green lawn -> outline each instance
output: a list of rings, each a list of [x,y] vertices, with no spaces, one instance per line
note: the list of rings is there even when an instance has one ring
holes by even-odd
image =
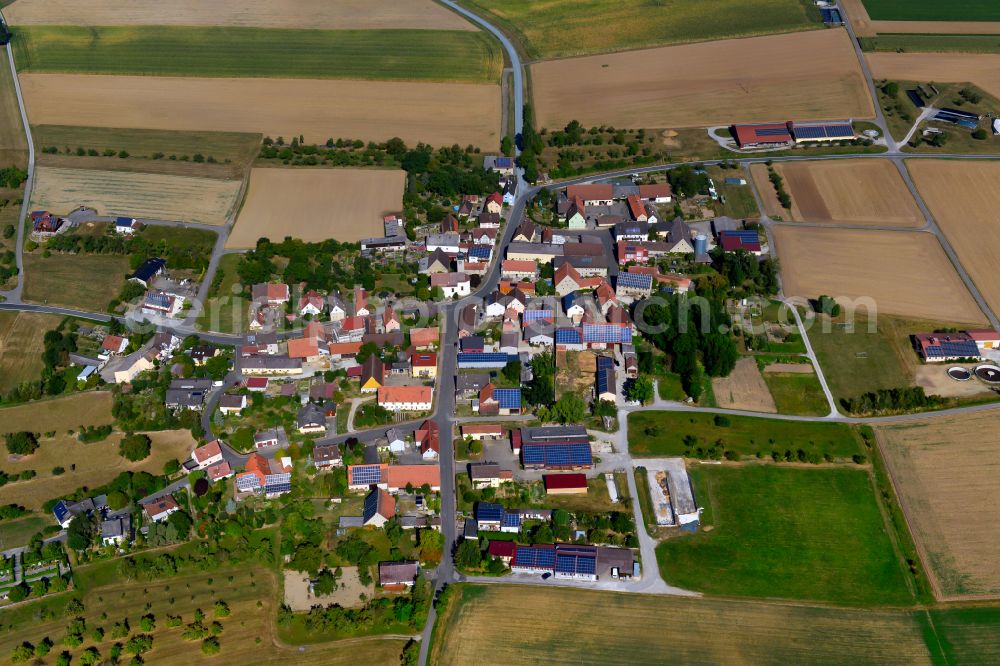
[[[218,288],[212,290],[197,320],[198,330],[226,333],[241,333],[246,330],[249,307],[249,300],[233,292],[239,289],[239,278],[236,269],[242,257],[242,254],[226,254],[221,257],[216,274],[222,276]]]
[[[471,31],[415,30],[306,30],[170,26],[90,27],[53,26],[21,26],[15,34],[17,66],[26,71],[39,71],[114,74],[238,77],[378,79],[498,82],[504,59],[498,44],[484,33]]]
[[[823,322],[818,322],[807,332],[833,395],[838,402],[874,390],[910,386],[912,378],[902,363],[888,335],[884,331],[884,324],[881,320],[875,332],[869,332],[866,319],[857,318],[853,333],[840,323],[834,322],[824,330]]]
[[[488,15],[517,38],[522,49],[532,58],[546,58],[607,52],[669,44],[803,30],[819,26],[819,12],[812,3],[805,0],[754,0],[748,3],[737,0],[613,0],[592,0],[582,3],[577,0],[465,0],[463,4]]]
[[[83,255],[53,254],[47,259],[37,253],[24,255],[26,277],[24,299],[31,302],[69,307],[83,310],[105,312],[110,301],[117,297],[129,270],[128,260],[125,256],[102,255]]]
[[[27,545],[34,534],[41,531],[44,527],[54,524],[52,520],[36,515],[30,515],[18,519],[0,522],[0,551]]]
[[[860,450],[860,440],[851,427],[845,424],[786,421],[756,417],[728,416],[729,426],[717,426],[713,414],[658,411],[642,411],[629,414],[628,432],[630,452],[637,457],[684,456],[698,457],[696,448],[708,449],[721,440],[727,450],[751,457],[759,452],[767,457],[774,451],[782,453],[789,449],[794,455],[801,448],[805,454],[828,455],[838,459],[849,459]],[[685,435],[696,437],[698,441],[694,449],[684,442]]]
[[[823,416],[829,412],[829,406],[818,379],[815,374],[781,373],[772,373],[764,372],[763,377],[772,395],[779,413],[786,414],[809,415]]]
[[[871,19],[876,20],[952,21],[1000,21],[1000,5],[993,0],[954,0],[950,2],[942,2],[938,0],[862,0]]]
[[[879,33],[877,37],[860,39],[865,51],[877,51],[894,52],[898,51],[915,52],[957,52],[980,53],[1000,53],[1000,35],[956,35]]]
[[[736,219],[755,218],[759,217],[760,213],[749,184],[741,185],[729,185],[725,184],[725,178],[746,178],[745,172],[740,169],[723,169],[719,167],[711,167],[709,172],[715,183],[718,192],[725,201],[716,203],[715,207],[718,214],[728,216]]]
[[[702,466],[690,469],[698,503],[713,505],[713,530],[669,539],[657,548],[660,571],[669,583],[711,594],[817,600],[841,604],[876,605],[905,605],[913,602],[901,563],[890,540],[867,471],[847,468],[807,469],[756,465],[744,467]]]

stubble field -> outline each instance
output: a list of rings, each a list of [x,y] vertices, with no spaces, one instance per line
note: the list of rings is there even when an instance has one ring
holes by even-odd
[[[675,128],[795,119],[866,118],[874,113],[854,51],[844,29],[828,30],[712,42],[544,62],[531,66],[535,104],[539,127],[560,128],[574,118],[586,126],[612,125],[620,127]]]
[[[914,424],[880,427],[877,431],[903,508],[919,549],[939,593],[945,597],[971,595],[1000,596],[1000,564],[995,556],[995,546],[1000,540],[1000,516],[995,509],[1000,501],[1000,487],[996,482],[1000,469],[1000,435],[996,434],[1000,418],[994,412],[925,420]]]
[[[916,203],[893,164],[886,160],[859,159],[785,163],[774,164],[774,169],[784,178],[785,187],[791,196],[792,204],[790,219],[811,222],[900,227],[920,227],[925,222]],[[777,203],[776,197],[769,197],[764,199],[769,214],[788,216],[788,211],[783,209],[771,210]],[[756,178],[757,185],[774,191],[765,174],[766,185]]]
[[[63,215],[82,205],[94,208],[102,215],[127,215],[132,217],[181,221],[217,225],[224,224],[234,205],[241,185],[240,181],[158,174],[59,168],[55,167],[41,167],[36,170],[36,178],[32,193],[32,209],[46,209]]]
[[[543,655],[545,663],[573,665],[592,662],[598,654],[600,663],[630,665],[638,663],[807,663],[930,663],[918,622],[909,614],[890,611],[862,611],[767,602],[657,596],[518,585],[458,586],[447,608],[439,616],[429,662],[444,664],[477,664],[485,653],[496,663],[534,663]]]
[[[7,52],[3,50],[0,54],[0,98],[0,162],[0,168],[15,164],[23,168],[27,162],[27,141],[21,120],[20,112],[17,102]]]
[[[252,248],[262,236],[278,242],[288,235],[312,242],[334,238],[344,242],[355,242],[363,238],[382,235],[382,215],[401,210],[405,173],[399,170],[327,169],[302,169],[256,168],[252,170],[247,197],[227,244],[227,248]]]
[[[878,52],[865,54],[874,78],[901,81],[972,83],[991,95],[1000,97],[1000,55],[992,54],[946,53],[897,53]]]
[[[398,28],[472,30],[477,29],[457,14],[430,0],[278,0],[215,0],[209,4],[201,0],[174,0],[166,4],[160,0],[131,0],[124,4],[118,0],[92,0],[84,4],[74,0],[19,0],[5,9],[6,18],[13,25],[70,25],[93,26],[138,25],[186,25],[286,28],[347,29],[394,29]]]
[[[932,234],[844,229],[796,228],[789,225],[781,225],[775,228],[775,239],[781,264],[782,283],[786,296],[817,298],[821,295],[830,295],[850,307],[849,300],[870,299],[877,312],[960,323],[982,322],[984,317],[945,254],[937,239]]]
[[[762,376],[754,359],[750,357],[745,357],[738,360],[734,370],[728,377],[712,379],[712,386],[718,407],[723,408],[746,410],[773,413],[777,411],[775,403]]]
[[[164,130],[195,130],[261,133],[275,138],[304,135],[306,142],[322,142],[332,137],[379,141],[398,136],[412,146],[421,141],[434,145],[476,145],[488,150],[499,144],[500,120],[500,86],[490,84],[237,78],[191,78],[28,73],[20,77],[31,123]],[[71,97],[72,106],[63,102]]]
[[[994,312],[1000,312],[1000,281],[995,270],[1000,263],[1000,237],[997,233],[996,213],[1000,206],[1000,190],[996,185],[1000,176],[1000,162],[975,160],[908,160],[907,166],[921,194],[935,219],[953,247],[962,263]]]

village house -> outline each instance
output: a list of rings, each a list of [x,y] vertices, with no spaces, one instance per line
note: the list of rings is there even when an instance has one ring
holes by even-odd
[[[343,460],[339,444],[334,443],[317,443],[314,447],[311,456],[314,466],[318,469],[328,469],[332,467],[343,465]]]
[[[538,267],[536,262],[528,260],[522,260],[506,259],[502,262],[501,273],[502,277],[516,281],[520,281],[524,280],[533,281],[537,279],[538,271]]]
[[[410,359],[412,376],[415,378],[430,379],[435,379],[437,375],[437,354],[433,352],[415,352]]]
[[[487,197],[484,204],[484,212],[490,213],[498,215],[502,212],[503,200],[501,194],[497,192],[493,192]]]
[[[461,297],[468,296],[471,292],[471,283],[469,277],[464,273],[446,273],[444,274],[435,274],[431,275],[430,284],[432,288],[441,288],[445,298]]]
[[[415,561],[395,561],[391,562],[379,562],[379,585],[384,589],[390,591],[401,591],[414,586],[419,570],[419,563]]]
[[[165,271],[166,263],[164,259],[160,258],[150,258],[143,262],[130,276],[129,280],[141,283],[144,287],[148,287],[150,282],[156,277]]]
[[[290,299],[289,285],[281,283],[263,283],[252,285],[251,292],[253,303],[259,306],[276,306],[286,304]]]
[[[415,442],[421,453],[422,459],[429,461],[437,460],[440,454],[440,430],[438,425],[435,421],[428,419],[422,423],[420,427],[415,431],[414,436]]]
[[[129,339],[126,337],[108,334],[103,341],[98,356],[99,359],[106,360],[112,356],[123,354],[129,345]]]
[[[616,280],[616,296],[620,299],[637,299],[648,298],[652,293],[652,277],[646,274],[626,272],[619,274]]]
[[[214,440],[194,450],[191,457],[197,469],[202,470],[206,469],[211,466],[222,462],[223,456],[219,440]]]
[[[413,412],[428,411],[432,408],[433,396],[433,388],[422,386],[382,386],[377,389],[377,401],[379,405],[391,411],[408,411]]]
[[[502,483],[512,481],[513,477],[513,472],[509,469],[504,469],[496,462],[473,463],[469,463],[468,470],[470,480],[474,489],[479,490],[489,487],[494,488],[498,488]]]
[[[148,518],[154,522],[164,522],[173,513],[180,511],[180,507],[175,498],[171,495],[167,494],[142,505],[144,511]]]
[[[361,367],[360,389],[362,393],[374,393],[385,384],[385,368],[381,359],[376,354],[372,354],[364,360]]]
[[[243,411],[247,405],[247,396],[240,394],[224,394],[219,401],[219,409],[222,414],[237,414]]]
[[[423,351],[432,349],[439,343],[439,328],[435,327],[426,327],[424,328],[411,328],[409,332],[411,345],[417,350]]]
[[[159,290],[151,290],[146,292],[140,305],[140,309],[143,314],[167,317],[173,317],[180,313],[183,308],[184,298],[180,296]]]

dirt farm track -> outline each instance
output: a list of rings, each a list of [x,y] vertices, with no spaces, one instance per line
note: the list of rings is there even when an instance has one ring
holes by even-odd
[[[869,231],[848,229],[796,228],[790,225],[779,225],[775,230],[777,253],[781,259],[783,288],[786,295],[813,298],[825,294],[840,299],[871,299],[879,313],[959,323],[984,322],[984,316],[949,261],[936,237],[929,233],[903,233],[891,231]]]
[[[474,26],[444,7],[430,0],[263,0],[170,0],[130,0],[124,3],[119,0],[18,0],[4,10],[11,25],[72,25],[95,26],[134,25],[181,25],[328,29],[438,29],[475,30]]]
[[[140,76],[102,76],[29,73],[19,76],[31,124],[78,125],[95,127],[222,131],[261,133],[271,137],[304,135],[306,141],[323,142],[329,137],[381,141],[397,136],[412,146],[421,141],[433,145],[475,145],[487,150],[496,149],[500,140],[500,86],[487,84],[285,79],[144,77]]]
[[[363,238],[383,235],[382,215],[401,210],[405,176],[403,170],[343,169],[301,169],[257,168],[252,171],[246,200],[227,243],[227,248],[253,248],[259,238],[264,237],[277,241],[289,236],[315,242],[330,238],[353,243]]]
[[[908,160],[907,166],[923,198],[967,271],[994,312],[1000,312],[1000,281],[996,269],[1000,262],[1000,237],[997,233],[996,216],[1000,206],[1000,189],[996,185],[1000,178],[1000,161]]]
[[[843,28],[710,42],[542,62],[531,66],[539,126],[551,128],[561,127],[574,118],[586,126],[609,124],[622,127],[698,127],[743,122],[871,117],[874,113],[851,42]]]

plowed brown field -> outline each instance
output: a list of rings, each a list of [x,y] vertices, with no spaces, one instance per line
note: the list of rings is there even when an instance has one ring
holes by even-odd
[[[774,169],[785,179],[785,186],[792,198],[791,220],[902,227],[919,227],[925,222],[916,203],[893,164],[886,160],[860,159],[775,164]]]
[[[915,424],[879,428],[878,432],[897,491],[922,557],[943,596],[970,595],[1000,595],[1000,563],[995,556],[996,544],[1000,542],[1000,514],[996,511],[1000,498],[1000,486],[996,482],[1000,469],[1000,417],[994,411],[955,417],[931,419]]]
[[[476,30],[474,26],[444,7],[430,0],[214,0],[210,2],[203,0],[130,0],[124,3],[119,0],[90,0],[84,3],[77,0],[19,0],[4,10],[8,21],[13,24],[108,26],[125,25],[181,25],[329,29],[430,29]]]
[[[275,137],[304,135],[307,142],[325,141],[329,137],[381,141],[397,136],[413,146],[420,141],[433,145],[474,145],[489,150],[499,145],[500,119],[500,90],[499,85],[329,80],[237,79],[47,74],[25,74],[20,77],[31,124],[81,125],[93,127],[258,132]]]
[[[996,184],[1000,178],[1000,162],[973,160],[908,160],[907,166],[924,200],[966,269],[994,312],[1000,312],[1000,277],[995,270],[1000,263],[1000,237],[997,233],[996,213],[1000,208],[1000,189]]]
[[[246,200],[227,243],[229,248],[252,248],[262,236],[278,242],[287,235],[307,241],[335,240],[350,242],[383,234],[382,215],[401,210],[405,172],[400,170],[353,169],[301,169],[257,168],[252,171]]]
[[[781,225],[775,229],[775,240],[781,265],[782,283],[786,296],[814,298],[824,294],[832,296],[850,309],[850,301],[867,302],[878,312],[957,323],[973,323],[985,321],[982,313],[950,263],[937,239],[929,233],[810,228]]]
[[[540,127],[561,127],[574,118],[586,126],[611,124],[620,127],[699,127],[740,122],[872,117],[874,111],[849,39],[844,29],[837,29],[702,43],[543,62],[532,66],[534,96]]]
[[[776,405],[756,363],[755,359],[745,356],[738,361],[733,371],[728,377],[712,379],[713,391],[719,407],[724,408],[755,411],[773,413],[777,412]]]

